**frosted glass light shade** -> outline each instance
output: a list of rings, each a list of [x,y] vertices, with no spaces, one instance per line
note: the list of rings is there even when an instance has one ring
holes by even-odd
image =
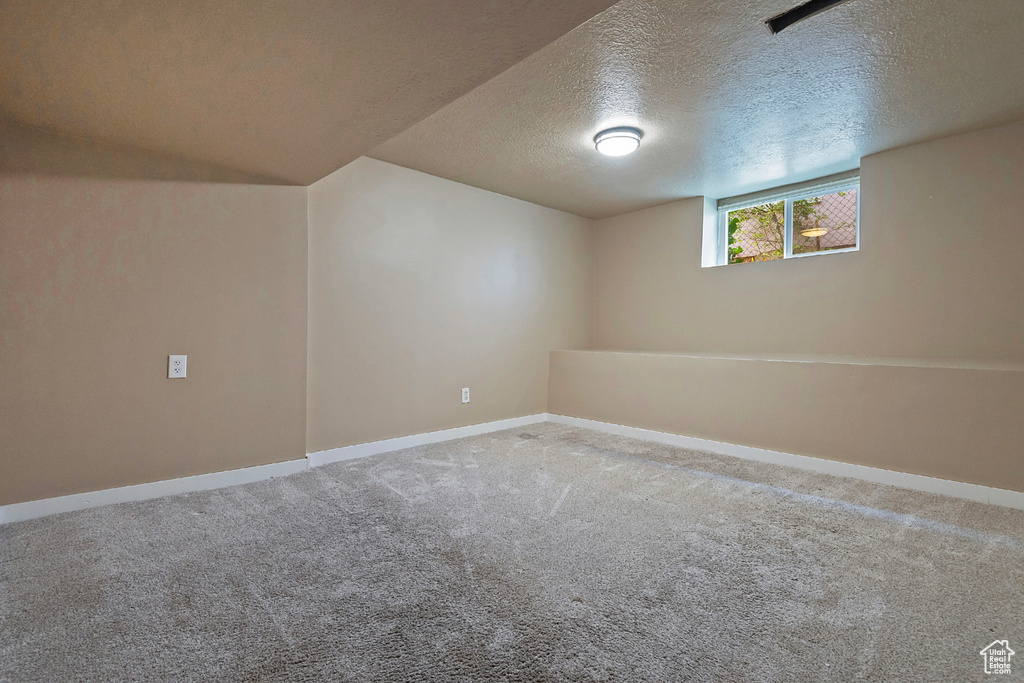
[[[605,130],[597,134],[594,139],[596,150],[605,155],[614,157],[627,155],[635,151],[639,148],[643,133],[639,129],[628,127],[620,127]]]

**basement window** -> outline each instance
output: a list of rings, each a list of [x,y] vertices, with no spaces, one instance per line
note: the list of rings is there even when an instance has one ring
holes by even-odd
[[[856,251],[859,247],[859,170],[813,181],[719,201],[714,239],[716,246],[715,262],[704,265],[726,265],[795,258],[819,254]]]

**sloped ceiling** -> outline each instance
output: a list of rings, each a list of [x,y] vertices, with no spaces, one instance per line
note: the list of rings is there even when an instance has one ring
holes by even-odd
[[[287,183],[308,184],[335,170],[516,63],[612,4],[612,0],[276,0],[0,0],[0,114],[21,124],[89,140],[210,164]]]
[[[687,196],[730,196],[857,167],[861,156],[902,145],[1024,117],[1024,2],[1017,0],[851,0],[771,37],[761,22],[797,4],[798,0],[624,0],[371,152],[376,158],[591,218],[614,215]],[[596,153],[591,139],[601,129],[618,125],[636,125],[645,131],[642,148],[631,156],[611,160]]]

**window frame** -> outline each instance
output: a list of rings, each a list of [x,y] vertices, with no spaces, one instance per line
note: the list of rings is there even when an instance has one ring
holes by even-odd
[[[741,265],[728,262],[728,216],[731,212],[761,205],[784,202],[784,248],[783,258],[774,260],[784,260],[829,254],[857,252],[861,248],[861,203],[860,176],[859,171],[853,175],[847,175],[839,180],[821,179],[790,188],[788,192],[785,186],[746,196],[750,199],[739,203],[723,199],[718,208],[717,243],[716,265]],[[857,194],[856,219],[856,245],[851,247],[793,254],[793,202],[799,200],[856,189]]]

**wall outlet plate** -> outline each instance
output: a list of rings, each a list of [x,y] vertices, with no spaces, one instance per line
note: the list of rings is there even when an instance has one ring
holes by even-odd
[[[469,388],[462,388],[462,403],[465,404],[470,402],[470,397]]]
[[[168,366],[168,378],[185,378],[187,369],[187,355],[169,355]]]

